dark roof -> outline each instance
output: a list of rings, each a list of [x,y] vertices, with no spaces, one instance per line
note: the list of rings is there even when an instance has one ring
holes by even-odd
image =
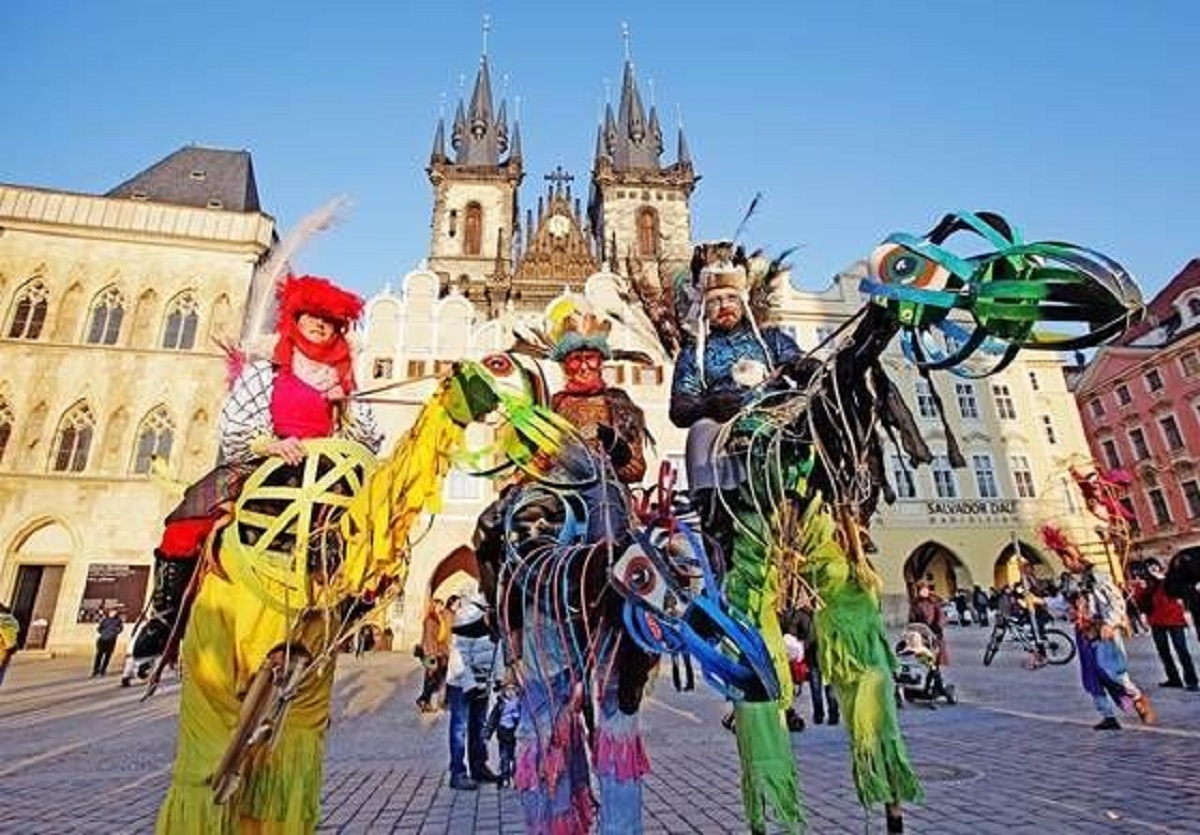
[[[1193,258],[1184,267],[1147,306],[1146,315],[1139,324],[1129,330],[1121,339],[1122,344],[1129,345],[1161,325],[1175,313],[1173,306],[1174,302],[1183,292],[1200,284],[1200,258]]]
[[[143,200],[167,204],[242,212],[256,212],[261,210],[250,152],[187,146],[169,155],[106,193],[106,197]]]

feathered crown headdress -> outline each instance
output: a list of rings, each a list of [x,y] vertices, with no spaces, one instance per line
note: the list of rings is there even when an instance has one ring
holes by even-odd
[[[546,312],[547,334],[553,345],[548,358],[559,362],[569,354],[575,351],[588,349],[598,351],[607,359],[612,358],[612,351],[608,341],[612,322],[599,317],[587,307],[585,303],[570,296],[565,296],[551,303]]]

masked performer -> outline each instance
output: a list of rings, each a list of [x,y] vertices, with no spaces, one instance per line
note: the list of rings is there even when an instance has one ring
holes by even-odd
[[[289,634],[290,614],[262,604],[252,592],[220,570],[202,575],[180,649],[187,675],[180,704],[180,732],[171,785],[157,820],[159,833],[300,833],[314,830],[319,810],[324,733],[327,725],[333,665],[327,665],[315,686],[302,691],[289,708],[281,739],[251,769],[238,793],[227,805],[216,804],[208,781],[238,718],[242,695],[262,662]],[[292,466],[304,462],[303,440],[335,436],[354,440],[375,452],[382,441],[367,406],[347,400],[355,386],[346,331],[362,312],[362,300],[324,279],[308,276],[286,279],[279,289],[278,338],[271,360],[251,361],[240,372],[220,416],[220,464],[187,492],[181,505],[169,516],[162,542],[156,553],[156,585],[152,600],[154,630],[143,630],[143,641],[163,643],[180,612],[184,588],[195,569],[200,551],[227,503],[235,499],[244,481],[262,459],[273,456]],[[162,650],[161,646],[139,648],[140,655]]]

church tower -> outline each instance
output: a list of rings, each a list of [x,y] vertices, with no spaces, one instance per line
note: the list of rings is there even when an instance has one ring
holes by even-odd
[[[444,121],[439,117],[427,172],[434,191],[429,268],[439,275],[442,294],[454,289],[475,301],[483,298],[489,286],[494,290],[507,287],[511,282],[514,237],[519,234],[518,187],[523,177],[523,170],[519,122],[514,121],[510,134],[505,101],[501,101],[498,110],[494,109],[488,60],[485,45],[468,108],[459,99],[450,134],[450,154],[447,154]]]
[[[699,178],[694,172],[682,126],[678,131],[676,161],[665,166],[661,159],[664,148],[662,130],[654,103],[646,114],[627,44],[618,112],[614,115],[611,104],[606,105],[603,123],[598,126],[588,213],[595,245],[606,267],[622,274],[637,273],[659,280],[687,264],[691,255],[690,196]]]

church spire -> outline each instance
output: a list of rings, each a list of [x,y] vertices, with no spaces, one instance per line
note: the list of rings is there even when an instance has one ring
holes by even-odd
[[[445,143],[444,118],[439,117],[436,128],[430,159],[430,164],[446,162]]]
[[[678,129],[677,152],[677,164],[680,166],[691,166],[692,162],[688,145],[682,124]]]
[[[637,82],[629,42],[629,28],[623,23],[622,33],[625,44],[625,58],[620,99],[614,125],[610,106],[606,109],[605,130],[608,147],[615,170],[661,170],[659,158],[662,148],[661,130],[659,126],[656,109],[652,107],[648,119]]]

